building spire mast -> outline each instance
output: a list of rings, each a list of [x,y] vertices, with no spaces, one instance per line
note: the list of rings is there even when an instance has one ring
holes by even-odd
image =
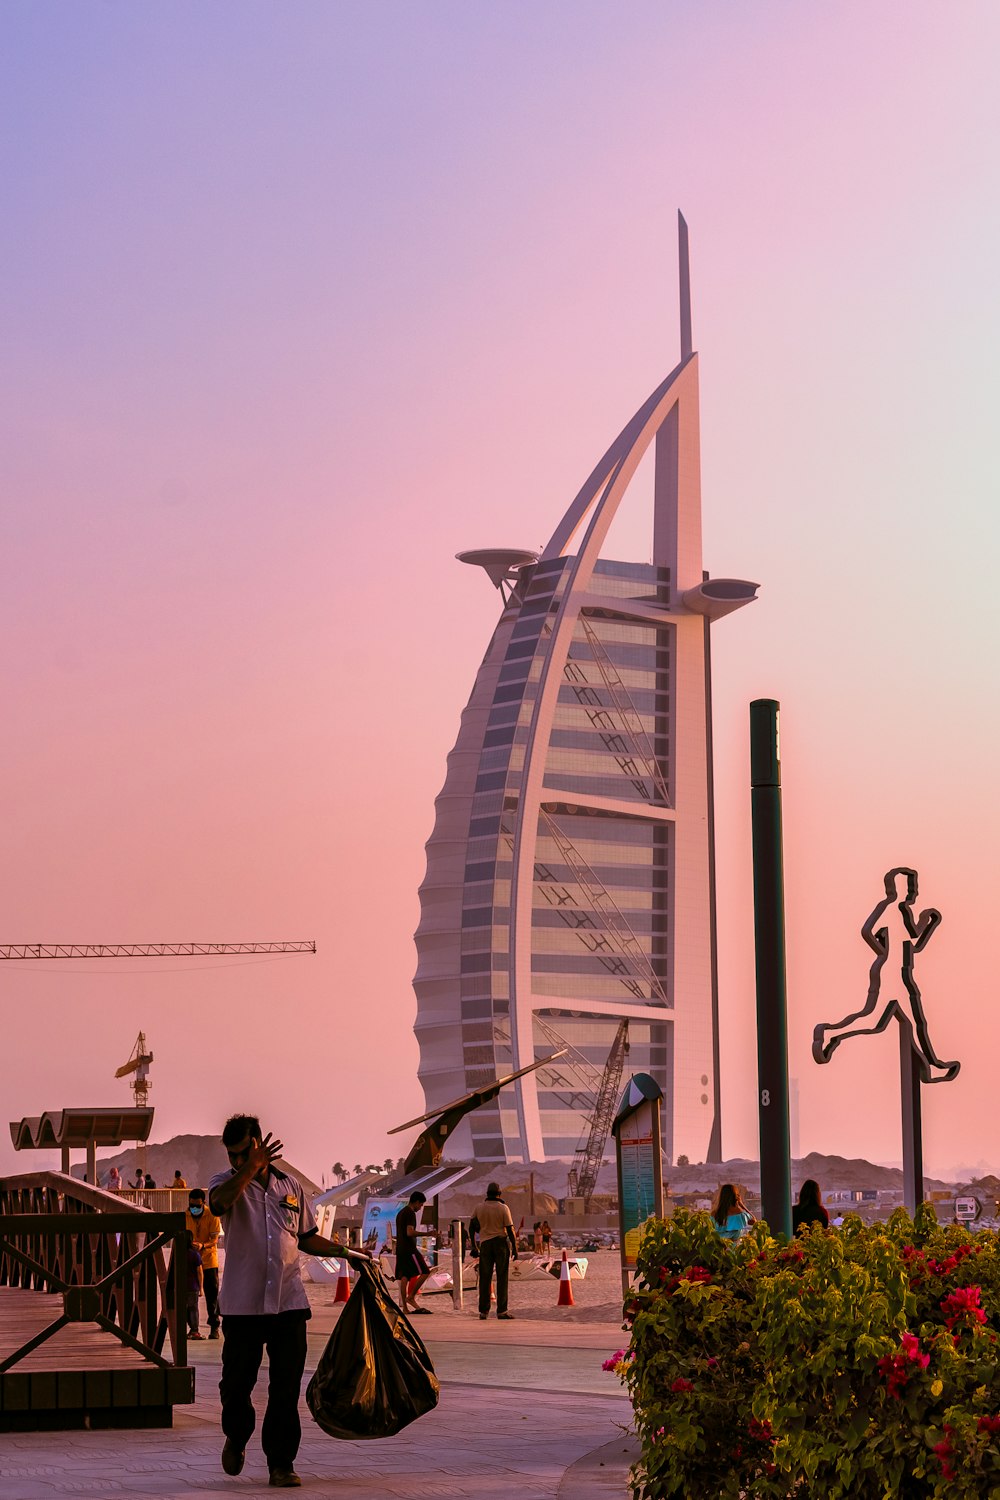
[[[693,351],[690,280],[690,269],[688,227],[682,213],[678,209],[678,247],[681,361],[687,360]]]

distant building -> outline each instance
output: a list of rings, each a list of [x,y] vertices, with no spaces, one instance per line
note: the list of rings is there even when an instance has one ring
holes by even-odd
[[[486,567],[504,603],[461,723],[427,847],[415,982],[420,1077],[428,1109],[565,1047],[564,1057],[510,1087],[458,1126],[450,1154],[497,1162],[571,1156],[585,1135],[606,1060],[621,1019],[629,1020],[628,1071],[650,1072],[663,1090],[665,1159],[685,1152],[693,1162],[721,1159],[711,736],[710,626],[713,620],[753,600],[757,586],[737,579],[710,580],[702,568],[697,356],[691,346],[686,230],[681,220],[681,361],[611,444],[540,555],[501,549],[459,556]],[[652,447],[656,458],[650,564],[601,557],[604,538],[642,456]]]

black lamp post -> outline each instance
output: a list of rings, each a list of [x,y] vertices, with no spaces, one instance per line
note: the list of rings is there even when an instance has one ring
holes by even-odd
[[[787,1043],[787,1014],[778,701],[763,698],[750,704],[751,783],[758,1057],[758,1098],[762,1210],[771,1232],[791,1235],[791,1201]]]

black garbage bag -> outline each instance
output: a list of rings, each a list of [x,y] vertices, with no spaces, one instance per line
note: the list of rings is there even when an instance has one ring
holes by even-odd
[[[307,1388],[306,1401],[316,1423],[331,1436],[351,1440],[390,1437],[438,1405],[440,1390],[427,1350],[411,1324],[393,1300],[379,1267],[371,1262],[357,1263],[358,1278]]]

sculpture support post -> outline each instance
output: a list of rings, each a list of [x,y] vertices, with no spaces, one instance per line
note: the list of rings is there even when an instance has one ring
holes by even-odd
[[[456,1311],[463,1311],[464,1305],[463,1266],[463,1244],[465,1233],[464,1220],[460,1218],[452,1219],[452,1265],[453,1287],[453,1306]]]
[[[791,1234],[791,1195],[788,1096],[787,1024],[780,768],[777,700],[764,699],[750,703],[751,788],[754,888],[760,1156],[762,1208],[764,1217],[773,1233]]]
[[[921,1074],[919,1058],[913,1042],[913,1027],[900,1017],[899,1030],[904,1205],[910,1214],[914,1214],[924,1197],[922,1150],[921,1096]]]

